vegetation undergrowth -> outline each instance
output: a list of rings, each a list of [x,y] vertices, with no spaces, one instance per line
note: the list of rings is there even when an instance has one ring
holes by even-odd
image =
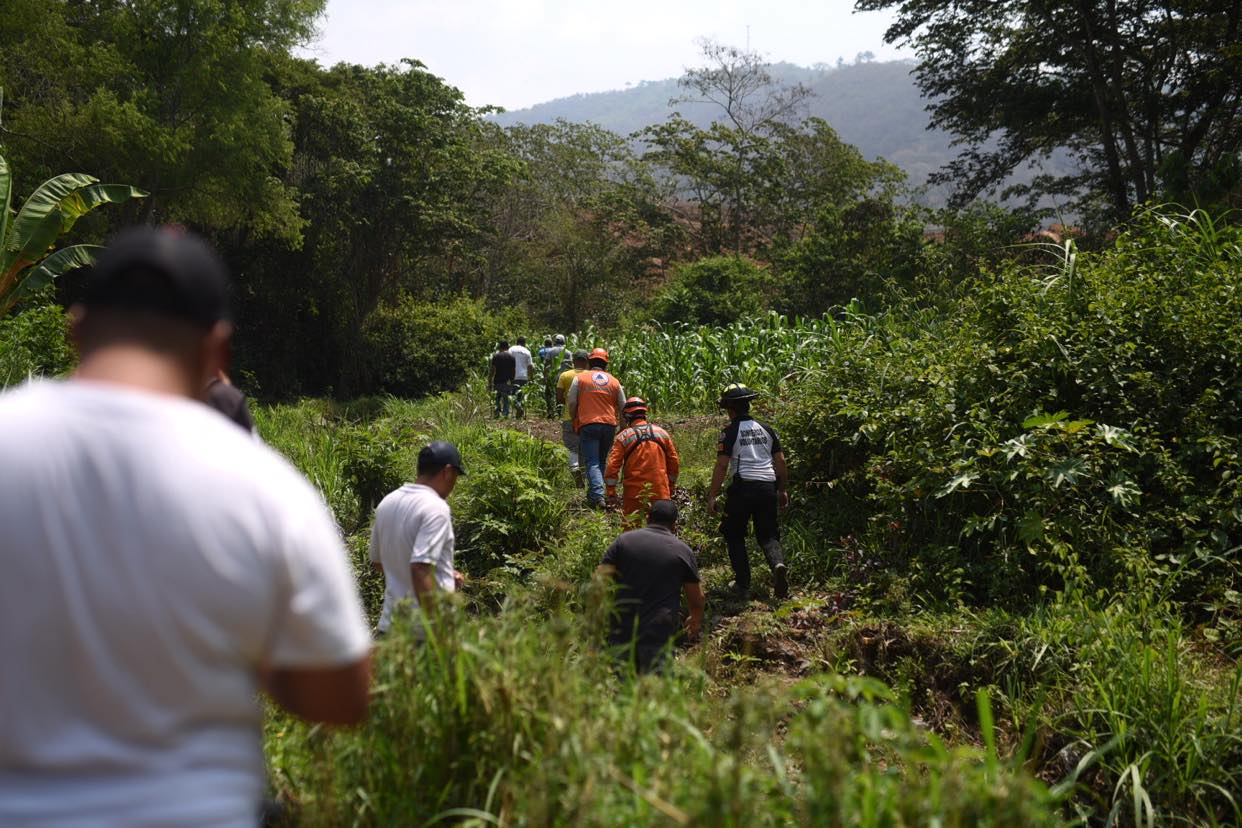
[[[1036,824],[1047,822],[1229,824],[1237,821],[1242,746],[1237,577],[1238,258],[1228,231],[1211,238],[1198,217],[1151,213],[1109,253],[1080,257],[1067,246],[1056,269],[1013,268],[962,286],[954,303],[865,314],[855,307],[816,323],[771,317],[721,328],[647,330],[605,338],[588,331],[579,341],[613,346],[616,371],[631,389],[653,394],[656,419],[669,427],[682,450],[683,537],[697,551],[710,608],[705,636],[667,677],[626,677],[599,651],[600,606],[591,572],[618,528],[615,516],[585,510],[570,483],[554,425],[494,424],[483,385],[415,403],[389,398],[270,407],[258,417],[264,434],[316,479],[348,536],[371,613],[376,612],[383,585],[365,563],[370,504],[411,474],[416,446],[433,435],[459,443],[471,474],[452,497],[467,589],[430,646],[415,650],[400,634],[382,643],[374,720],[361,730],[330,735],[274,715],[269,721],[269,758],[276,787],[312,824],[450,821],[505,824],[901,824]],[[705,390],[735,378],[768,390],[759,414],[779,424],[797,480],[784,534],[796,594],[784,604],[770,599],[764,566],[756,567],[756,603],[729,598],[727,555],[702,505],[720,419],[704,416]]]

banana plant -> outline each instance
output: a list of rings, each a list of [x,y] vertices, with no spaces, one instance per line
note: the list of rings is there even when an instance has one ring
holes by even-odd
[[[52,251],[58,239],[70,230],[80,217],[102,205],[146,197],[147,193],[129,185],[101,184],[94,176],[78,173],[58,175],[39,186],[15,214],[11,207],[12,176],[6,160],[0,155],[0,296],[0,318],[4,317],[15,305],[66,272],[93,264],[98,245],[78,244]]]

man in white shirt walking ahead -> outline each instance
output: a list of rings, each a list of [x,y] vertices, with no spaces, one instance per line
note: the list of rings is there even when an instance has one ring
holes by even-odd
[[[515,345],[510,347],[509,352],[515,357],[515,373],[514,384],[516,388],[513,399],[516,418],[524,418],[525,412],[524,390],[531,380],[533,371],[533,360],[531,352],[526,346],[526,338],[518,337]]]
[[[448,499],[460,475],[465,475],[461,455],[453,444],[445,441],[434,441],[419,451],[416,482],[405,484],[387,495],[378,506],[370,539],[370,558],[375,568],[385,575],[385,594],[378,629],[383,634],[390,630],[397,604],[412,599],[415,611],[415,639],[425,641],[426,633],[422,623],[423,615],[434,612],[438,593],[452,593],[460,589],[464,576],[454,568],[454,536]]]
[[[228,288],[224,266],[205,243],[182,233],[144,228],[122,234],[105,250],[87,280],[83,304],[72,309],[73,331],[82,360],[69,381],[35,381],[0,396],[0,735],[0,826],[251,826],[257,823],[264,786],[259,689],[288,710],[311,721],[351,725],[367,715],[371,643],[342,541],[320,496],[284,459],[196,399],[212,376],[226,365],[231,327],[226,320]]]

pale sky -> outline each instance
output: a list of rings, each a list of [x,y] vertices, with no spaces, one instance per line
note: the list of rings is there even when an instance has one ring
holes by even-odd
[[[320,37],[302,53],[328,66],[340,61],[363,64],[394,63],[407,56],[421,60],[431,71],[463,91],[470,105],[498,104],[512,110],[570,94],[624,88],[627,84],[679,76],[687,67],[699,65],[697,39],[706,36],[731,45],[745,46],[748,29],[751,48],[772,60],[801,64],[834,63],[839,56],[851,63],[858,52],[872,51],[879,60],[910,56],[884,44],[881,37],[891,17],[885,13],[853,14],[853,0],[329,0],[326,16],[319,23]]]

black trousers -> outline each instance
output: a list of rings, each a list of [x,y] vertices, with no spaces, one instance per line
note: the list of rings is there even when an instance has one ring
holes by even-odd
[[[742,480],[736,477],[726,492],[722,529],[738,589],[742,591],[750,590],[751,571],[746,549],[746,538],[749,525],[753,522],[755,535],[769,565],[772,569],[784,562],[779,539],[778,514],[778,496],[775,482]]]

